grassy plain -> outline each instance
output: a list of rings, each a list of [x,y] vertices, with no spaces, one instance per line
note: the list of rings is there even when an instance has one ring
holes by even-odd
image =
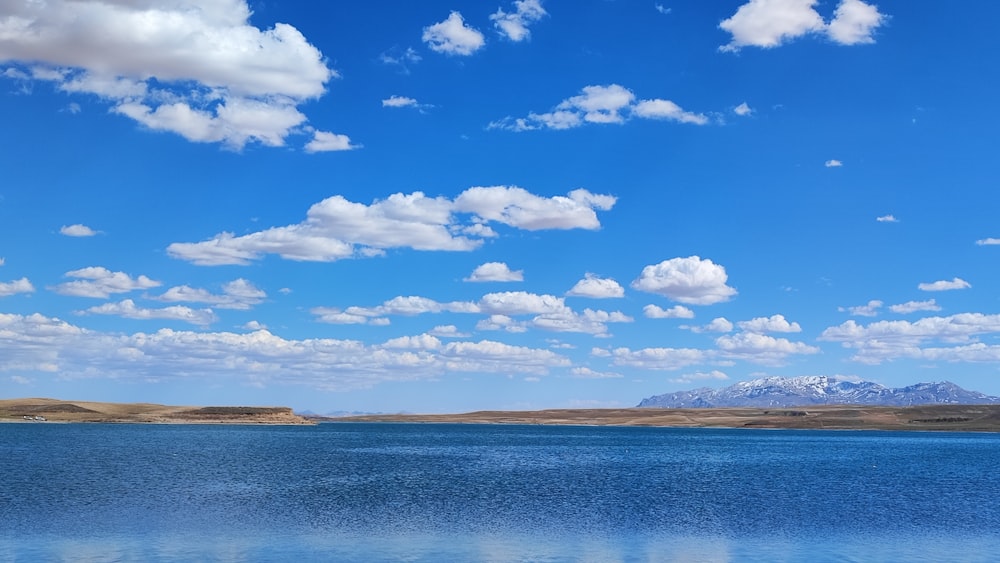
[[[116,403],[60,400],[44,398],[0,399],[0,421],[15,422],[42,422],[89,422],[148,423],[273,424],[309,424],[313,422],[297,415],[288,407],[206,407],[172,406],[144,403]]]

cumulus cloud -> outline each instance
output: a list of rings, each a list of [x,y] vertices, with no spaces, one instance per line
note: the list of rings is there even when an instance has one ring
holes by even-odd
[[[571,375],[576,378],[591,379],[623,378],[622,374],[615,372],[602,372],[596,371],[588,367],[575,367],[570,370]]]
[[[846,307],[838,307],[838,311],[843,312],[847,312],[853,316],[863,316],[870,317],[878,315],[878,310],[885,304],[880,300],[870,300],[867,304],[859,306]]]
[[[246,310],[262,302],[267,297],[266,292],[256,287],[250,281],[241,278],[222,284],[222,294],[213,294],[205,289],[193,288],[185,285],[173,287],[154,299],[167,302],[191,302],[208,304],[221,309],[233,309]]]
[[[541,7],[541,0],[514,0],[515,11],[510,13],[506,12],[501,8],[490,17],[500,34],[514,42],[519,42],[530,37],[528,26],[538,21],[548,13]]]
[[[608,210],[616,203],[615,197],[577,189],[564,196],[544,197],[535,195],[519,187],[494,186],[469,188],[453,200],[442,197],[430,198],[420,191],[409,194],[398,193],[368,205],[352,202],[341,196],[330,197],[312,206],[303,222],[238,236],[224,232],[210,239],[194,243],[172,243],[167,250],[169,255],[201,265],[248,264],[268,254],[276,254],[288,260],[326,262],[350,258],[376,256],[386,249],[401,248],[430,251],[471,251],[481,246],[483,238],[497,235],[487,224],[492,222],[530,231],[548,229],[596,229],[601,227],[595,210]]]
[[[596,298],[620,298],[624,296],[624,289],[616,280],[609,278],[600,278],[591,273],[587,273],[584,278],[576,283],[567,293],[568,296],[572,296]]]
[[[624,347],[620,347],[611,351],[614,365],[653,370],[677,370],[691,365],[698,364],[710,359],[712,353],[704,350],[688,348],[649,348],[634,350]]]
[[[156,319],[181,321],[202,326],[208,325],[218,320],[212,309],[194,309],[184,306],[171,306],[163,308],[144,308],[137,306],[133,300],[126,299],[116,303],[109,303],[92,307],[80,312],[82,314],[94,314],[119,316],[124,318],[144,320]]]
[[[729,43],[720,47],[720,51],[735,52],[746,46],[773,48],[808,34],[823,35],[837,44],[848,45],[874,43],[873,33],[885,22],[886,16],[878,12],[876,7],[858,0],[841,0],[833,15],[833,19],[828,24],[815,9],[818,0],[750,0],[738,8],[735,14],[719,24],[720,28],[731,34],[732,38]]]
[[[732,331],[734,327],[733,323],[723,317],[719,317],[714,319],[707,324],[702,326],[685,326],[682,328],[688,328],[693,332],[697,333],[714,332],[719,332],[724,333]]]
[[[449,55],[469,56],[485,45],[485,39],[482,33],[466,24],[461,14],[456,11],[452,11],[447,19],[424,28],[422,39],[432,51]]]
[[[433,380],[445,373],[481,374],[486,373],[546,375],[551,369],[571,367],[569,359],[550,350],[510,345],[486,340],[476,342],[456,341],[434,347],[432,338],[419,336],[406,340],[394,339],[384,344],[366,344],[353,340],[321,339],[286,339],[262,329],[248,333],[179,331],[162,329],[152,333],[114,334],[84,329],[61,320],[37,315],[0,314],[0,371],[16,371],[22,375],[58,373],[63,378],[113,378],[126,381],[157,379],[198,378],[213,382],[226,378],[261,384],[294,384],[322,390],[346,390],[370,388],[387,381]]]
[[[981,246],[990,245],[1000,245],[1000,238],[993,238],[989,238],[981,239],[976,241],[976,244]]]
[[[625,323],[634,322],[633,318],[618,311],[612,312],[587,309],[578,313],[566,305],[563,298],[545,294],[537,294],[520,291],[492,293],[483,296],[478,303],[479,310],[492,316],[477,325],[479,330],[497,330],[522,331],[529,327],[558,332],[577,332],[591,334],[597,336],[607,336],[607,323]],[[535,315],[529,321],[518,321],[512,318],[520,315]]]
[[[891,214],[880,216],[876,218],[876,221],[881,222],[898,223],[899,221],[895,216]]]
[[[851,320],[834,327],[827,328],[818,339],[826,341],[839,342],[845,347],[857,350],[852,359],[863,363],[874,364],[901,358],[908,358],[935,361],[964,361],[971,362],[1000,360],[1000,346],[989,346],[976,341],[980,335],[1000,333],[1000,315],[989,315],[978,313],[962,313],[945,317],[926,317],[913,322],[900,320],[875,322],[865,326]],[[947,346],[926,346],[933,341]]]
[[[663,318],[680,318],[687,319],[694,318],[694,312],[686,307],[679,305],[674,306],[668,309],[664,309],[656,305],[650,304],[643,308],[644,315],[648,318],[660,319]]]
[[[733,112],[739,116],[747,116],[753,113],[752,108],[745,102],[744,102],[734,108]]]
[[[384,99],[381,101],[383,107],[388,107],[397,108],[410,106],[414,107],[419,105],[416,99],[403,96],[392,95],[390,98]]]
[[[921,311],[940,311],[941,307],[937,304],[935,299],[931,299],[924,301],[910,301],[905,303],[893,305],[889,307],[891,311],[902,314],[906,314]]]
[[[476,268],[469,277],[464,279],[464,281],[473,282],[516,282],[523,281],[523,270],[512,271],[505,262],[489,262],[481,265]]]
[[[676,258],[664,261],[658,264],[646,266],[637,279],[632,282],[632,287],[639,290],[662,295],[680,303],[698,305],[710,305],[728,300],[738,292],[726,284],[728,277],[724,268],[708,259],[701,259],[698,255],[685,258]]]
[[[72,237],[88,237],[95,236],[98,232],[83,224],[74,224],[72,225],[65,225],[60,228],[60,234]]]
[[[66,272],[65,277],[78,278],[77,280],[62,283],[51,288],[54,292],[64,295],[97,298],[108,298],[111,294],[128,292],[159,287],[162,283],[141,275],[134,279],[130,275],[123,272],[114,272],[102,267],[89,267]]]
[[[469,334],[461,332],[458,329],[455,325],[440,325],[433,328],[428,334],[441,338],[467,338]]]
[[[918,289],[925,291],[945,291],[971,288],[971,284],[961,278],[955,277],[951,281],[945,280],[941,280],[929,283],[922,283],[918,284]]]
[[[0,298],[22,293],[32,293],[36,290],[27,277],[23,277],[19,279],[9,282],[0,282]]]
[[[835,159],[832,159],[828,160],[824,163],[825,167],[842,167],[843,163],[839,160]]]
[[[347,135],[321,131],[314,131],[312,140],[307,143],[304,148],[306,152],[312,153],[346,151],[360,148],[360,146],[353,143]]]
[[[788,322],[783,315],[777,314],[770,317],[760,317],[752,319],[748,321],[742,321],[738,323],[738,327],[742,330],[749,332],[762,333],[768,332],[789,333],[794,333],[801,332],[801,326],[796,322]]]
[[[7,21],[0,47],[0,58],[31,69],[31,79],[52,81],[64,92],[93,94],[110,103],[114,114],[126,116],[153,130],[171,131],[193,142],[219,142],[238,150],[249,142],[278,147],[307,120],[297,106],[325,94],[326,83],[337,74],[326,66],[323,55],[294,27],[281,22],[264,31],[248,23],[252,12],[244,0],[202,0],[194,10],[186,4],[165,0],[144,0],[140,2],[108,2],[96,0],[51,0],[46,2],[6,3],[0,7],[0,21]]]
[[[784,338],[778,338],[767,335],[751,332],[743,332],[732,335],[725,335],[715,339],[721,357],[729,359],[739,359],[764,365],[783,365],[787,357],[791,355],[803,355],[816,354],[820,352],[819,348],[800,342],[794,342]]]
[[[632,91],[618,84],[594,85],[584,87],[579,94],[563,101],[546,113],[531,113],[525,118],[507,117],[489,124],[488,129],[500,129],[518,132],[541,129],[568,129],[578,127],[588,123],[604,124],[613,123],[621,124],[631,117],[674,121],[702,125],[709,121],[705,115],[686,111],[670,100],[652,99],[636,101],[636,96]]]

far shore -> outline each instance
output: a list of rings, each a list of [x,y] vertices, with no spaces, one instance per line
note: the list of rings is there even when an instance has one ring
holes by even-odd
[[[336,417],[296,415],[290,407],[206,406],[173,406],[145,403],[115,403],[34,398],[0,400],[0,422],[41,423],[137,423],[160,424],[248,424],[297,425],[324,422],[344,423],[361,422],[561,425],[669,427],[684,428],[751,428],[784,429],[965,431],[1000,432],[1000,405],[934,405],[895,407],[853,405],[752,408],[631,408],[609,409],[553,409],[529,411],[482,411],[453,414],[382,414]]]

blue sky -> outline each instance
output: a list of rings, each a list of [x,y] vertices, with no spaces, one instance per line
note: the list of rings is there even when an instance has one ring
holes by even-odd
[[[1000,231],[996,177],[998,63],[991,37],[1000,5],[983,1],[933,9],[928,3],[794,0],[700,1],[307,2],[50,0],[0,6],[0,165],[0,389],[2,395],[183,404],[284,404],[303,411],[447,411],[630,406],[653,394],[768,376],[857,376],[892,386],[941,380],[1000,395]]]

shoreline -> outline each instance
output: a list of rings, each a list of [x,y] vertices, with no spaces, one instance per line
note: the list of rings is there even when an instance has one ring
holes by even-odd
[[[313,420],[297,415],[288,407],[228,406],[172,406],[147,403],[117,403],[82,401],[70,401],[46,398],[0,399],[0,422],[32,424],[65,423],[163,424],[252,425],[307,425],[316,424]]]

